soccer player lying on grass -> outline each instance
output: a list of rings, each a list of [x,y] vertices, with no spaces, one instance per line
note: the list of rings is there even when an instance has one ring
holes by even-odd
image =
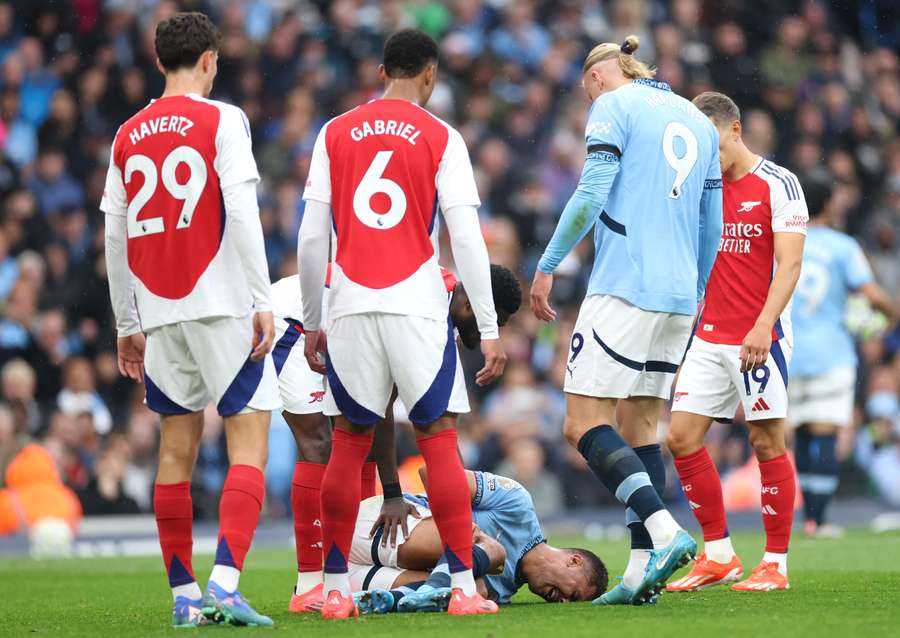
[[[328,418],[339,414],[337,407],[326,393],[325,377],[310,368],[304,356],[305,335],[299,317],[303,315],[299,275],[282,278],[272,286],[272,300],[275,317],[276,337],[272,355],[278,377],[284,417],[295,438],[298,451],[291,492],[298,570],[297,584],[291,598],[288,610],[295,613],[320,612],[324,600],[322,539],[320,493],[322,480],[331,449],[331,425]],[[476,318],[464,286],[447,269],[441,269],[448,296],[449,314],[461,341],[469,349],[477,347],[480,339]],[[521,305],[521,290],[514,274],[503,266],[491,265],[491,282],[498,325],[502,327]],[[385,494],[396,493],[396,497],[384,500],[381,515],[388,525],[395,527],[415,508],[400,497],[395,464],[379,467]],[[394,459],[393,415],[389,410],[385,418],[376,428],[372,455]],[[370,460],[364,465],[361,486],[362,500],[375,495],[375,462]],[[462,379],[451,397],[449,409],[455,412],[467,412],[469,408]]]
[[[549,545],[543,536],[530,493],[514,480],[485,472],[465,471],[471,497],[474,528],[473,563],[483,594],[501,604],[507,604],[522,585],[549,602],[569,602],[590,600],[606,591],[608,576],[603,562],[592,552],[581,548],[561,549]],[[361,613],[444,611],[451,595],[449,573],[439,534],[431,515],[427,495],[404,494],[403,498],[417,510],[404,521],[403,533],[398,536],[395,528],[383,527],[379,514],[381,497],[376,496],[363,502],[360,507],[350,555],[351,584]]]

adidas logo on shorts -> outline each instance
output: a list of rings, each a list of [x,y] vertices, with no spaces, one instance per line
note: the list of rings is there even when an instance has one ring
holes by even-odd
[[[768,411],[770,409],[769,405],[765,402],[764,398],[760,397],[753,406],[751,411],[754,412]]]

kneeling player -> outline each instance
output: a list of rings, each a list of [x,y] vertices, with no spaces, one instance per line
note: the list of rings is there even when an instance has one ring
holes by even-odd
[[[331,450],[331,426],[328,418],[340,414],[326,391],[325,377],[311,369],[303,355],[305,335],[301,321],[295,318],[303,316],[299,276],[295,275],[280,280],[272,285],[273,307],[276,318],[276,340],[272,355],[278,375],[284,417],[297,441],[298,455],[292,485],[292,502],[298,570],[297,584],[291,598],[289,610],[295,613],[320,612],[324,599],[320,492],[322,479]],[[450,318],[464,346],[475,348],[480,340],[477,323],[464,287],[447,269],[441,269],[448,296]],[[513,272],[498,265],[491,265],[491,275],[494,303],[500,327],[505,324],[521,303],[521,292]],[[376,428],[374,448],[382,451],[381,456],[393,455],[393,416],[389,410],[386,417]],[[402,498],[386,498],[381,514],[389,523],[398,524],[410,509]],[[467,412],[469,408],[464,382],[458,374],[448,409],[456,413]],[[364,501],[375,494],[375,461],[369,461],[362,467],[361,494]],[[399,494],[399,483],[392,462],[387,476],[382,465],[382,481],[387,495],[393,486]]]
[[[724,233],[706,291],[705,305],[697,323],[695,337],[678,375],[668,444],[692,511],[703,529],[705,549],[688,576],[668,585],[668,591],[690,591],[739,580],[743,565],[734,553],[727,530],[722,491],[717,469],[702,442],[714,419],[731,419],[742,404],[749,427],[749,439],[759,462],[762,484],[762,509],[767,551],[750,578],[731,587],[743,591],[764,591],[788,588],[786,557],[793,516],[796,476],[785,446],[788,368],[791,351],[790,300],[799,275],[808,215],[802,191],[794,175],[754,154],[742,142],[739,109],[729,97],[708,91],[693,101],[713,122],[719,131],[723,184]]]
[[[475,540],[474,558],[476,575],[483,577],[487,595],[500,604],[507,604],[520,587],[527,584],[530,590],[549,602],[567,602],[591,600],[606,590],[608,575],[603,562],[590,551],[582,549],[561,549],[550,546],[543,536],[530,494],[517,481],[485,472],[466,471],[472,506]],[[373,538],[370,531],[377,522],[380,496],[361,503],[351,550],[351,584],[354,590],[391,590],[398,611],[441,611],[446,609],[450,594],[450,581],[439,532],[430,514],[428,496],[407,494],[403,497],[417,508],[418,518],[411,516],[407,522],[410,534],[397,540],[397,546],[387,542],[378,532]],[[422,587],[425,574],[422,570],[432,571]]]

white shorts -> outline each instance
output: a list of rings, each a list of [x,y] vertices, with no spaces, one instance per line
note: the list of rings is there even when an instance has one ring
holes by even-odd
[[[369,534],[380,514],[384,496],[378,495],[364,500],[360,503],[348,562],[359,565],[378,566],[397,568],[399,563],[397,557],[400,546],[406,541],[401,532],[397,534],[397,547],[382,546],[380,533],[370,539]],[[407,517],[407,528],[410,535],[422,521],[433,517],[430,510],[418,504],[414,504],[421,518]]]
[[[682,359],[689,340],[693,321],[691,316],[643,310],[619,298],[607,295],[590,295],[582,303],[571,340],[564,387],[566,393],[604,398],[623,398],[644,396],[669,399],[675,374]]]
[[[382,313],[364,313],[340,317],[332,321],[328,331],[328,390],[341,414],[356,425],[372,425],[383,418],[395,384],[400,399],[409,410],[409,420],[416,425],[426,425],[434,422],[446,412],[463,413],[470,411],[462,368],[458,355],[452,323],[419,317]]]
[[[275,318],[276,333],[272,356],[276,370],[283,411],[299,415],[321,413],[331,416],[339,414],[332,400],[326,395],[326,376],[313,371],[309,366],[304,355],[305,337],[302,325],[291,319]]]
[[[216,403],[219,415],[230,417],[247,409],[263,411],[278,409],[280,405],[275,368],[271,355],[256,363],[249,359],[253,339],[252,314],[241,318],[223,317],[176,323],[155,328],[147,334],[145,358],[146,403],[151,410],[163,415],[179,415],[203,410],[210,402]]]
[[[354,592],[378,589],[391,590],[393,584],[400,575],[406,570],[390,567],[367,564],[361,564],[349,563],[348,568],[351,590]]]
[[[843,427],[852,425],[853,419],[856,378],[856,367],[839,367],[817,376],[792,378],[789,390],[790,403],[789,416],[792,425],[797,426],[807,423],[825,423]]]
[[[767,364],[745,374],[740,371],[740,346],[710,343],[699,338],[693,340],[679,373],[674,395],[672,411],[688,412],[718,419],[732,419],[735,415],[738,405],[742,403],[746,420],[751,421],[786,417],[788,404],[787,390],[788,368],[792,348],[784,339],[773,342]]]

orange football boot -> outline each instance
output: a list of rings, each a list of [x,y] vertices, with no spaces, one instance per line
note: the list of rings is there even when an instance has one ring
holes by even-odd
[[[324,584],[321,583],[312,589],[300,595],[293,593],[292,594],[289,606],[289,612],[294,613],[317,613],[321,611],[324,603]]]
[[[359,613],[352,596],[343,597],[338,590],[330,591],[321,608],[321,614],[324,619],[336,620],[345,619],[352,617],[358,617]]]
[[[447,613],[451,615],[462,615],[493,614],[498,613],[498,605],[494,602],[483,597],[477,592],[471,596],[465,596],[460,588],[454,588],[452,592],[448,608]]]
[[[705,553],[699,556],[688,575],[666,585],[666,592],[683,592],[698,591],[712,587],[737,582],[743,573],[743,567],[741,561],[736,555],[727,563],[721,563],[710,560]]]
[[[769,563],[762,562],[755,568],[754,568],[750,577],[742,581],[732,585],[731,589],[735,591],[768,591],[788,589],[790,586],[787,577],[780,572],[778,568],[778,564],[773,562]]]

